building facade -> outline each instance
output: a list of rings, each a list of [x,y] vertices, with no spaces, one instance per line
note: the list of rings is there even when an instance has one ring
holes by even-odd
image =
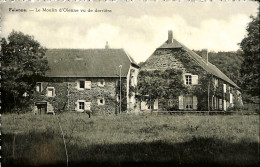
[[[165,74],[171,70],[174,71],[179,71],[180,76],[175,78],[170,76],[173,79],[165,79],[165,82],[174,83],[174,80],[180,80],[183,85],[178,88],[175,87],[171,94],[159,96],[154,100],[154,104],[149,104],[145,98],[142,98],[141,103],[141,110],[147,110],[151,109],[156,110],[197,110],[195,111],[210,110],[225,111],[234,107],[243,105],[240,89],[237,85],[215,66],[208,61],[208,51],[204,49],[202,55],[200,56],[173,38],[172,31],[168,31],[168,40],[159,47],[154,52],[141,67],[140,74],[149,75],[152,73]],[[172,85],[168,85],[163,89],[166,90],[164,94],[168,94],[167,93],[167,89],[171,90]],[[146,76],[140,75],[139,79]],[[152,95],[147,94],[148,99]]]
[[[122,49],[110,49],[107,45],[105,49],[53,49],[47,50],[46,54],[48,61],[49,69],[46,73],[45,77],[37,82],[33,99],[34,107],[38,112],[47,113],[61,112],[65,111],[82,112],[90,110],[94,113],[118,113],[124,110],[134,110],[135,104],[135,93],[130,92],[130,87],[135,87],[137,83],[137,76],[139,68],[132,58]]]

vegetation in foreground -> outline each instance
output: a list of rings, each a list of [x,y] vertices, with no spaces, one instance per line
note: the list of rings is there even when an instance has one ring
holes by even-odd
[[[259,157],[259,115],[232,115],[178,114],[177,115],[149,113],[136,115],[132,114],[111,115],[93,116],[89,119],[87,114],[71,113],[66,113],[58,115],[35,115],[29,113],[25,114],[8,114],[2,115],[2,162],[3,166],[27,165],[36,166],[48,166],[57,165],[66,166],[66,156],[58,120],[59,120],[64,132],[67,145],[69,160],[69,166],[124,166],[128,165],[137,166],[192,166],[196,165],[201,166],[257,166],[259,162],[258,155]]]

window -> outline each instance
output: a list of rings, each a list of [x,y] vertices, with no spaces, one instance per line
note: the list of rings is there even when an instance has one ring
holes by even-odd
[[[101,87],[104,87],[105,83],[105,81],[99,81],[98,85]]]
[[[198,75],[185,74],[185,85],[198,85]]]
[[[198,104],[197,97],[195,96],[179,96],[179,109],[184,110],[197,110],[197,102]]]
[[[50,97],[54,97],[55,95],[55,91],[54,87],[47,87],[47,96]]]
[[[91,81],[85,81],[85,88],[87,89],[91,89]]]
[[[98,99],[98,105],[104,105],[105,103],[105,102],[104,98],[100,98],[102,99]]]
[[[163,67],[167,67],[167,64],[166,63],[162,63],[161,66]]]
[[[79,102],[79,110],[84,110],[85,108],[85,102]]]
[[[77,82],[77,89],[82,90],[87,89],[91,89],[91,81],[80,80],[78,81]]]
[[[184,105],[185,109],[189,110],[192,109],[192,96],[185,96],[184,100],[185,98]]]
[[[79,88],[84,89],[85,87],[85,82],[83,81],[79,81]]]
[[[36,91],[38,92],[42,92],[42,83],[41,82],[37,82],[36,85]]]
[[[226,93],[226,84],[223,84],[223,92]]]
[[[84,112],[86,110],[90,110],[91,108],[90,109],[91,103],[92,102],[87,102],[84,100],[77,100],[75,103],[75,110],[80,112]]]
[[[192,76],[190,75],[185,75],[185,81],[186,85],[191,85],[192,83]]]

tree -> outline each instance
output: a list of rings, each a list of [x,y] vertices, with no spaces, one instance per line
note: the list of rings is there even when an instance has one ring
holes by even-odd
[[[260,29],[259,22],[259,7],[258,9],[258,13],[256,17],[251,16],[252,21],[249,23],[246,29],[247,33],[247,36],[241,41],[240,46],[243,52],[244,61],[243,62],[241,66],[241,70],[240,70],[242,78],[242,82],[241,86],[243,90],[244,89],[245,93],[249,94],[253,96],[258,96],[259,98],[259,83],[260,85],[259,78],[259,73],[260,65],[259,67],[260,59],[260,50],[259,41],[260,43],[259,36],[259,27]]]
[[[26,35],[21,32],[12,31],[9,35],[7,39],[2,38],[1,42],[2,76],[2,98],[3,108],[5,112],[11,111],[13,109],[20,108],[24,106],[29,99],[23,96],[25,92],[30,96],[32,94],[32,90],[36,83],[39,78],[43,77],[48,68],[47,58],[44,56],[46,49],[42,47],[38,41],[34,40],[33,36]]]

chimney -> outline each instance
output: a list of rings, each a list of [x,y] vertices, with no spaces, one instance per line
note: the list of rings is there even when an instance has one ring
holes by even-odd
[[[106,41],[105,49],[109,49],[108,41]]]
[[[206,62],[207,65],[208,63],[208,50],[206,49],[202,49],[202,51],[201,55],[202,59]]]
[[[172,43],[173,41],[173,34],[172,30],[168,30],[168,43]]]

